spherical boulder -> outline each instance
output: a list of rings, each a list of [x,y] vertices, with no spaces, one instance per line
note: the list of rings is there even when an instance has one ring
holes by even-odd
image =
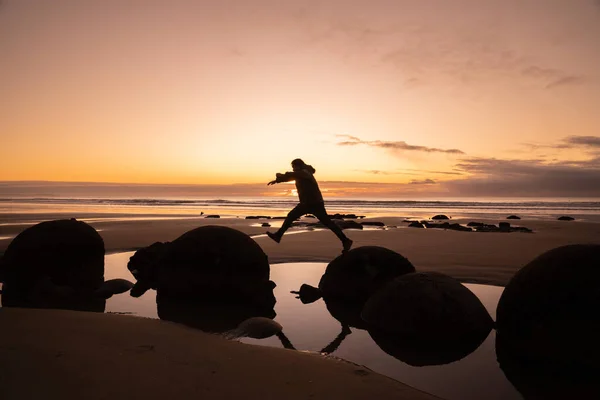
[[[103,239],[94,228],[84,222],[73,219],[42,222],[26,229],[12,240],[0,261],[0,275],[3,282],[2,306],[45,308],[60,308],[96,311],[104,311],[104,300],[113,294],[127,291],[131,287],[122,282],[104,282],[104,256],[105,252]]]
[[[487,335],[493,326],[493,320],[481,302],[469,289],[453,278],[440,273],[430,272],[420,272],[403,275],[391,281],[369,299],[363,308],[361,316],[373,329],[388,333],[392,333],[408,339],[415,338],[434,342]]]
[[[389,281],[401,275],[416,271],[414,267],[409,260],[394,251],[379,246],[366,246],[353,249],[339,256],[328,264],[326,270],[319,283],[319,287],[326,299],[332,298],[359,303],[363,303],[375,292]]]
[[[138,251],[132,256],[128,264],[129,269],[137,281],[131,292],[132,296],[139,297],[149,289],[154,289],[164,297],[196,299],[210,299],[222,301],[246,301],[271,307],[276,303],[272,291],[274,283],[269,280],[270,268],[267,256],[256,242],[246,234],[231,228],[220,226],[203,226],[187,232],[172,242],[154,244]]]
[[[600,358],[600,315],[598,311],[600,307],[600,245],[569,245],[553,249],[540,255],[517,272],[506,287],[500,299],[497,310],[497,355],[501,366],[511,380],[521,381],[522,386],[536,387],[538,383],[549,379],[552,385],[546,385],[550,394],[556,388],[567,390],[581,388],[587,385],[596,386],[595,381],[600,374],[600,369],[597,362]]]

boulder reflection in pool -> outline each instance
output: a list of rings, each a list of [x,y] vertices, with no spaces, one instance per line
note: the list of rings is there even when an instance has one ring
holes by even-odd
[[[331,343],[321,350],[322,353],[328,354],[336,351],[346,337],[352,333],[351,328],[366,330],[374,341],[384,352],[405,363],[414,366],[442,365],[457,361],[467,356],[477,349],[487,337],[492,329],[490,324],[486,330],[477,331],[473,334],[460,337],[455,337],[428,339],[425,331],[421,336],[406,337],[396,334],[390,334],[369,326],[360,316],[362,307],[356,304],[345,304],[339,301],[326,301],[325,304],[332,317],[341,322],[341,332]]]

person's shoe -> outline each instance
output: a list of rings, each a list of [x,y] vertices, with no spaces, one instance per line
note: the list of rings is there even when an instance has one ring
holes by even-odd
[[[344,253],[348,252],[351,248],[353,244],[353,241],[350,239],[345,239],[347,240],[343,241],[343,249],[342,253]]]
[[[276,243],[280,243],[281,237],[275,233],[270,232],[266,232],[267,236],[276,242]]]

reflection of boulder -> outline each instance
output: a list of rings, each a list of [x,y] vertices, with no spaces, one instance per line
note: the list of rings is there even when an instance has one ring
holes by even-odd
[[[570,245],[553,249],[539,256],[516,273],[503,292],[497,308],[497,353],[500,364],[507,376],[527,398],[541,398],[546,395],[551,397],[566,393],[592,390],[595,396],[571,395],[561,397],[578,398],[600,398],[600,390],[596,382],[600,372],[597,362],[600,358],[600,346],[598,339],[600,332],[600,294],[598,283],[600,279],[600,245]]]
[[[222,302],[200,301],[173,299],[164,296],[159,293],[157,296],[157,311],[160,319],[166,320],[183,324],[206,332],[217,333],[223,333],[235,329],[244,321],[250,318],[259,317],[274,318],[276,314],[273,308],[266,308],[262,309],[254,306],[231,302]]]
[[[72,219],[42,222],[23,231],[10,243],[0,262],[0,276],[3,282],[2,305],[6,307],[60,308],[67,309],[95,311],[103,311],[106,299],[117,293],[121,293],[130,289],[133,284],[124,280],[115,280],[104,282],[104,241],[94,228],[83,222]]]
[[[373,328],[384,332],[393,333],[403,337],[435,342],[440,342],[474,336],[478,337],[489,332],[493,325],[493,321],[484,306],[474,294],[454,278],[436,272],[421,272],[403,275],[390,282],[368,300],[362,311],[362,318]]]
[[[137,298],[151,288],[156,289],[159,294],[175,298],[185,298],[199,300],[222,300],[243,301],[271,308],[276,302],[271,290],[275,285],[269,280],[270,268],[266,254],[254,240],[242,232],[223,226],[204,226],[190,231],[170,243],[156,243],[146,248],[138,250],[131,258],[127,266],[138,281],[130,293]]]
[[[389,281],[398,276],[415,271],[414,266],[403,256],[391,250],[376,246],[365,246],[353,249],[339,256],[330,263],[320,281],[319,286],[325,298],[336,298],[361,303],[365,302],[372,294]]]
[[[341,331],[335,339],[320,351],[327,354],[336,351],[346,337],[353,332],[349,328],[367,330],[377,345],[386,353],[410,365],[416,366],[435,365],[442,365],[462,359],[477,349],[489,334],[491,327],[486,331],[481,331],[471,335],[454,338],[449,337],[441,340],[437,339],[433,340],[427,338],[403,337],[396,334],[388,334],[369,326],[361,317],[362,306],[355,304],[345,304],[344,302],[328,300],[326,306],[332,317],[339,321],[342,327]]]

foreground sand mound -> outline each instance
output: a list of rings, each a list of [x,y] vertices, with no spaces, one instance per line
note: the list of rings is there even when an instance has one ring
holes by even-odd
[[[114,315],[52,310],[0,309],[0,358],[0,377],[2,398],[6,400],[51,398],[56,399],[86,398],[91,400],[102,399],[161,398],[235,399],[248,398],[276,399],[338,398],[349,399],[386,398],[405,399],[437,399],[430,395],[356,365],[308,353],[242,344],[174,324],[156,320]]]

